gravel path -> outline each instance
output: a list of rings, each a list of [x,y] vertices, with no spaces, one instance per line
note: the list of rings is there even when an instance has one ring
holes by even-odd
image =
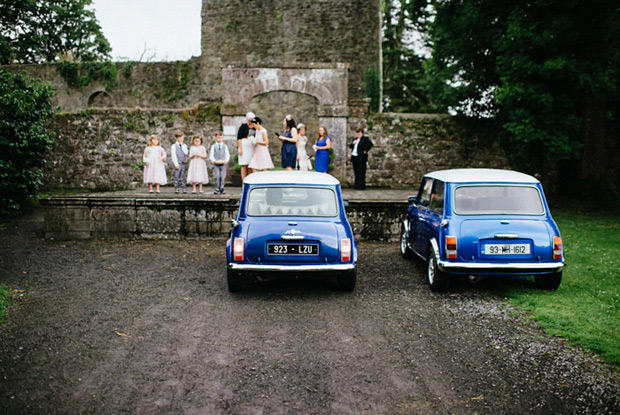
[[[0,226],[0,284],[27,291],[0,325],[0,414],[38,414],[69,413],[204,414],[620,414],[620,378],[618,371],[568,345],[565,340],[546,336],[529,319],[504,304],[495,293],[492,281],[473,286],[462,281],[450,294],[432,294],[425,285],[422,263],[400,259],[397,244],[360,243],[359,285],[353,293],[335,293],[325,282],[306,280],[264,282],[241,294],[231,295],[226,291],[224,241],[46,241],[41,238],[41,214],[36,212]]]

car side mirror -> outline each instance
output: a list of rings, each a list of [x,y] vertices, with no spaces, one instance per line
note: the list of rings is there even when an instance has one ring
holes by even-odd
[[[408,200],[407,198],[409,204],[417,204],[419,201],[417,196],[408,196]]]
[[[349,200],[345,199],[343,201],[343,205],[344,207],[348,207],[350,203],[349,204]]]

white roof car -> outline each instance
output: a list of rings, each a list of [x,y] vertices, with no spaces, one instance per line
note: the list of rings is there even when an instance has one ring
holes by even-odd
[[[425,177],[430,177],[444,182],[457,183],[472,183],[474,182],[501,183],[507,182],[512,183],[539,183],[539,180],[532,176],[522,173],[509,170],[474,168],[468,169],[455,169],[435,171],[425,175]]]
[[[268,171],[264,172],[258,172],[248,175],[245,179],[244,184],[256,185],[265,184],[303,184],[326,185],[339,185],[340,183],[336,178],[326,173],[298,171]]]

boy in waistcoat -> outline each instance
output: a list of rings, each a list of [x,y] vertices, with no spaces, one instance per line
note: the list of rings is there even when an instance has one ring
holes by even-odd
[[[227,165],[230,159],[230,154],[227,146],[223,142],[223,131],[217,131],[215,138],[216,142],[211,147],[209,156],[214,165],[214,177],[215,187],[214,194],[226,194],[224,188],[227,169]]]
[[[187,146],[184,142],[184,133],[178,130],[175,134],[175,142],[171,147],[171,157],[174,167],[174,181],[175,193],[179,194],[179,189],[181,189],[183,193],[187,193],[186,186],[186,172],[187,158],[189,151]]]

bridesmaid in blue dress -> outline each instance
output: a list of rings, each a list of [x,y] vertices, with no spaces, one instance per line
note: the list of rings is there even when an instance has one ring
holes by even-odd
[[[326,129],[324,126],[319,127],[317,140],[315,146],[315,171],[320,172],[328,172],[329,160],[329,150],[331,147],[331,141]]]
[[[298,139],[297,134],[296,124],[291,115],[287,115],[283,121],[283,124],[287,132],[277,137],[282,141],[282,167],[292,171],[296,166],[297,158],[297,143]]]

